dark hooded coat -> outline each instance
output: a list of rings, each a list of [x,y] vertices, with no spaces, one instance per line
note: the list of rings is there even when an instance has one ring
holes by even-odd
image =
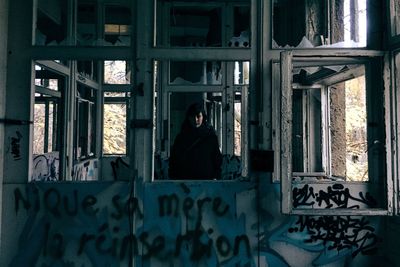
[[[221,179],[221,169],[222,159],[217,136],[214,130],[210,125],[203,123],[200,127],[196,128],[190,125],[189,121],[185,121],[182,126],[181,132],[178,134],[172,147],[169,162],[169,175],[170,179],[185,179],[189,180],[210,179]]]

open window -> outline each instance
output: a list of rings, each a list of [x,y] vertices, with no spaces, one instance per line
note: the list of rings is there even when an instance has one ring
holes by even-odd
[[[206,3],[202,2],[182,1],[157,0],[157,30],[156,34],[157,46],[174,47],[190,47],[194,48],[205,47],[250,47],[250,5],[248,0],[238,2],[232,1],[225,2],[211,1]]]
[[[54,61],[37,61],[35,64],[35,90],[33,138],[33,165],[34,167],[32,180],[39,181],[57,181],[63,179],[63,167],[65,164],[64,150],[63,146],[65,143],[65,126],[64,122],[67,81],[67,77],[68,69]]]
[[[276,147],[280,155],[280,163],[277,170],[282,186],[282,209],[284,213],[303,214],[343,214],[350,211],[354,214],[379,215],[392,213],[393,198],[391,174],[391,145],[389,88],[385,86],[384,77],[388,77],[383,54],[376,52],[367,52],[357,57],[350,57],[340,53],[315,54],[311,52],[294,52],[288,51],[281,54],[281,88],[279,94],[279,124]]]

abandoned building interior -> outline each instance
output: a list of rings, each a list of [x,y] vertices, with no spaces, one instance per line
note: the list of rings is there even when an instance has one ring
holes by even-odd
[[[400,204],[399,171],[400,105],[400,2],[396,0],[36,0],[0,0],[0,148],[0,266],[133,266],[298,267],[313,266],[336,267],[400,266]],[[174,180],[169,177],[168,171],[172,145],[181,128],[187,107],[194,102],[201,103],[216,134],[222,156],[221,179],[197,180]]]

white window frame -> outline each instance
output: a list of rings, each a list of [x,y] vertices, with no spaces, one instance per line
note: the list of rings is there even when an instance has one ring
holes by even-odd
[[[309,50],[295,51],[281,51],[281,84],[281,93],[279,107],[281,117],[279,131],[276,146],[279,150],[279,163],[278,172],[280,176],[282,199],[282,210],[283,214],[315,215],[389,215],[393,213],[393,201],[394,197],[392,175],[392,154],[394,150],[391,141],[392,132],[391,109],[391,98],[390,82],[388,74],[388,61],[383,52],[378,51],[354,50],[351,54],[347,51],[342,50],[322,51]],[[333,209],[319,208],[297,208],[293,206],[293,184],[292,179],[294,175],[292,171],[292,144],[291,140],[292,136],[292,69],[294,64],[312,64],[312,61],[319,60],[319,63],[335,62],[339,64],[347,63],[348,64],[358,62],[367,61],[371,58],[382,58],[384,64],[384,75],[385,88],[384,93],[385,123],[386,170],[386,180],[381,182],[387,188],[379,188],[387,194],[386,206],[381,208],[362,208],[358,209],[338,208]],[[326,181],[306,180],[302,184],[327,186],[329,185],[338,184],[338,181]],[[345,182],[341,182],[348,187],[355,185],[355,183]]]
[[[399,184],[400,186],[399,176],[400,156],[398,152],[400,148],[400,121],[399,123],[400,117],[400,92],[399,94],[400,86],[400,48],[392,52],[392,62],[391,66],[392,72],[391,71],[392,78],[392,82],[394,89],[394,91],[392,99],[392,103],[394,107],[394,113],[392,121],[393,125],[398,125],[393,131],[393,140],[392,138],[393,146],[397,148],[393,156],[394,158],[393,164],[394,176],[393,180],[394,182],[394,189],[396,193],[394,195],[395,199],[394,204],[395,215],[400,215],[400,197],[397,193],[400,191]]]
[[[161,151],[162,158],[168,158],[170,154],[169,148],[172,144],[169,122],[171,117],[170,106],[170,97],[171,93],[205,93],[209,92],[220,93],[222,98],[222,116],[221,121],[222,125],[222,136],[220,136],[220,145],[222,148],[222,154],[234,155],[234,113],[235,93],[240,91],[241,95],[241,161],[242,177],[248,177],[248,128],[248,91],[249,85],[245,84],[238,85],[234,85],[233,77],[233,70],[235,61],[231,60],[227,61],[221,61],[222,69],[222,81],[221,85],[191,85],[181,84],[173,85],[169,83],[169,68],[165,61],[158,61],[158,72],[163,73],[161,76],[162,90],[157,92],[157,98],[159,98],[156,109],[156,116],[158,116],[157,125],[162,130],[157,130],[155,134],[164,144],[165,150]],[[164,122],[168,121],[168,126],[165,130]],[[229,110],[225,110],[228,106]]]
[[[157,72],[162,73],[161,78],[158,82],[163,84],[163,92],[157,92],[157,110],[154,112],[163,120],[168,118],[169,111],[168,94],[171,92],[184,92],[191,85],[186,85],[182,86],[169,84],[168,69],[168,62],[173,61],[221,61],[224,66],[222,66],[223,73],[222,77],[225,81],[233,77],[233,68],[231,68],[232,74],[227,71],[225,66],[228,64],[234,65],[236,61],[248,61],[250,65],[250,80],[254,79],[255,75],[253,74],[255,61],[251,60],[255,53],[256,45],[252,38],[251,47],[242,48],[218,47],[203,47],[199,48],[195,47],[191,48],[185,47],[170,47],[169,40],[170,31],[169,26],[164,23],[163,25],[157,25],[161,31],[157,38],[161,38],[161,43],[160,47],[156,47],[142,51],[142,56],[147,58],[147,63],[156,61],[162,63],[157,65]],[[226,89],[219,85],[197,85],[193,86],[193,90],[204,92],[213,91],[222,93],[223,102],[227,99],[231,99],[226,102],[232,102],[230,109],[232,114],[227,114],[230,112],[224,112],[223,116],[226,122],[231,124],[230,126],[233,130],[234,124],[233,104],[235,92],[242,90],[242,131],[241,142],[242,176],[248,178],[249,150],[248,134],[249,99],[248,94],[250,85],[235,85],[233,80],[225,83]],[[232,11],[235,6],[249,5],[251,14],[250,29],[255,30],[256,13],[255,5],[256,1],[251,0],[247,2],[228,3],[224,4],[220,3],[206,3],[200,7],[220,7],[223,21],[230,21],[233,23],[233,18],[228,11]],[[165,3],[161,6],[157,6],[157,19],[155,23],[160,19],[168,24],[170,20],[170,10],[171,6],[183,7],[199,7],[198,2],[192,3],[177,2],[175,3]],[[226,23],[222,22],[221,27],[221,40],[223,44],[227,44],[234,27],[227,27]],[[151,174],[144,176],[152,178],[145,181],[158,181],[154,179],[154,152],[155,138],[163,138],[162,134],[153,131],[152,136],[153,145]],[[225,151],[234,151],[233,131],[223,131],[223,135],[230,145],[222,144],[223,150],[225,145]],[[155,76],[150,84],[154,87],[155,83]],[[154,100],[154,88],[151,96]],[[227,134],[232,135],[226,139]]]

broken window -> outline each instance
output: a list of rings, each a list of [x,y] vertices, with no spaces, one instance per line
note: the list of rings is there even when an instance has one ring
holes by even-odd
[[[97,12],[97,5],[94,3],[82,1],[78,1],[77,10],[77,22],[76,45],[94,45],[98,37],[97,27],[98,23]]]
[[[326,0],[322,1],[318,0],[276,0],[273,5],[273,48],[284,48],[343,47],[366,47],[367,35],[367,0]]]
[[[100,3],[102,1],[97,1],[79,0],[75,2],[66,0],[38,0],[36,14],[34,24],[34,43],[37,45],[67,45],[90,46],[130,46],[131,43],[132,21],[131,9],[129,5],[125,5],[121,3],[106,4]],[[72,15],[76,7],[76,16]],[[76,29],[74,27],[71,25],[76,25]]]
[[[108,4],[104,5],[100,3],[93,3],[92,1],[78,0],[77,25],[77,37],[76,35],[77,45],[102,46],[106,46],[110,45],[115,46],[128,46],[131,44],[132,20],[131,10],[129,6],[116,3],[114,4]]]
[[[311,53],[292,56],[293,52],[283,52],[281,64],[281,88],[280,104],[276,105],[280,111],[279,126],[276,130],[277,137],[276,148],[280,156],[280,163],[274,174],[280,176],[284,196],[283,207],[289,213],[307,213],[307,209],[318,209],[325,214],[334,214],[331,208],[336,209],[354,207],[361,213],[376,209],[376,214],[384,214],[391,211],[390,206],[391,199],[385,197],[390,162],[387,161],[390,150],[387,139],[391,132],[386,132],[386,126],[390,121],[384,108],[388,103],[383,89],[384,81],[383,57],[377,55],[369,57],[350,57],[329,55],[312,57]],[[323,200],[325,194],[343,195],[352,199],[345,203],[338,200]],[[367,189],[368,197],[354,192],[360,192]],[[344,192],[344,182],[350,191]]]
[[[106,5],[105,10],[104,33],[104,40],[106,45],[118,45],[129,46],[131,42],[131,12],[129,7],[122,6],[118,5]]]
[[[67,37],[67,29],[68,21],[67,23],[68,13],[67,14],[68,6],[68,0],[37,0],[36,20],[34,24],[33,22],[35,35],[34,43],[37,45],[66,45]]]
[[[174,2],[162,0],[157,0],[157,25],[156,40],[157,46],[190,47],[250,47],[250,8],[249,1],[245,1],[241,4],[212,2],[199,4],[191,1],[186,1]]]
[[[169,83],[175,85],[211,85],[216,84],[221,85],[222,79],[221,62],[211,61],[213,62],[206,62],[196,61],[198,62],[190,61],[170,61],[170,78]]]
[[[97,62],[95,61],[77,61],[77,65],[78,79],[82,82],[89,82],[93,81],[94,82],[98,82],[99,80],[98,73],[98,69]]]

